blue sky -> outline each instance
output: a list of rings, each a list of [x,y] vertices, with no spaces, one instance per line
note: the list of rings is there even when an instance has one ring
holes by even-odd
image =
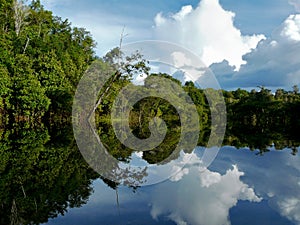
[[[300,47],[300,17],[296,16],[300,11],[300,0],[210,0],[180,0],[176,1],[156,0],[113,0],[109,1],[99,0],[42,0],[46,8],[52,10],[54,14],[70,20],[74,26],[84,27],[91,32],[97,43],[96,53],[100,56],[104,55],[108,50],[118,45],[123,26],[127,35],[124,42],[128,42],[153,39],[169,41],[193,50],[216,75],[222,87],[229,89],[239,87],[250,88],[262,85],[275,89],[281,87],[289,89],[295,84],[300,84],[300,56],[296,50]]]
[[[232,11],[236,13],[235,24],[243,33],[249,34],[258,33],[262,33],[269,36],[276,27],[285,20],[287,16],[295,12],[295,8],[290,4],[289,5],[288,0],[276,0],[272,1],[268,0],[238,0],[240,1],[232,0],[220,0],[220,4],[227,10]]]
[[[57,15],[70,20],[74,26],[79,26],[90,27],[91,32],[95,32],[94,36],[96,36],[96,30],[102,25],[106,27],[110,25],[113,32],[106,31],[111,34],[111,39],[115,40],[116,45],[123,26],[130,30],[135,29],[143,31],[148,30],[143,36],[147,39],[151,38],[149,33],[154,23],[154,18],[160,11],[166,15],[178,12],[182,6],[191,5],[195,8],[199,4],[199,0],[178,0],[174,1],[160,0],[112,0],[108,1],[100,0],[42,0],[43,4]],[[269,37],[273,30],[277,28],[290,14],[295,13],[295,8],[285,0],[239,0],[237,4],[235,0],[220,0],[220,3],[224,9],[234,12],[236,15],[234,22],[235,26],[240,29],[243,34],[249,34],[262,33]],[[109,34],[103,34],[96,37],[98,44],[97,52],[100,56],[105,53],[107,49],[114,46],[107,46],[100,44],[109,42],[104,38],[109,36]],[[99,27],[91,27],[96,20]],[[114,36],[116,31],[118,31],[118,35]]]

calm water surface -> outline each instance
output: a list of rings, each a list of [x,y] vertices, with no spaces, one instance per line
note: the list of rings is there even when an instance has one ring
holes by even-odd
[[[154,185],[138,187],[128,187],[120,185],[105,179],[93,172],[83,160],[76,146],[70,127],[60,128],[48,128],[41,126],[33,128],[26,126],[22,126],[0,131],[0,151],[1,156],[0,175],[0,224],[11,224],[84,225],[149,224],[177,224],[181,225],[190,224],[216,225],[233,224],[266,224],[279,225],[300,224],[300,158],[296,148],[285,148],[278,150],[272,145],[263,151],[227,146],[222,147],[215,161],[207,169],[198,167],[204,147],[198,147],[191,153],[181,153],[179,160],[184,161],[189,158],[185,167],[178,173],[166,180]],[[131,158],[131,164],[147,164],[141,153],[132,153]]]
[[[233,147],[223,147],[213,164],[204,171],[194,166],[187,167],[184,172],[160,184],[139,188],[135,191],[125,187],[120,187],[115,190],[111,189],[100,179],[95,180],[92,185],[94,191],[86,205],[76,209],[69,209],[66,215],[51,220],[46,224],[151,224],[202,224],[206,225],[239,224],[280,224],[284,225],[293,224],[300,224],[300,157],[291,155],[291,150],[287,149],[280,151],[273,150],[262,156],[250,151],[246,148],[237,150]],[[194,151],[194,157],[200,156],[203,149],[199,148]]]

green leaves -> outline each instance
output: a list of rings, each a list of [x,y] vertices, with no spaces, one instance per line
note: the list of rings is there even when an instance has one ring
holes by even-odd
[[[18,76],[14,78],[14,83],[15,83],[13,95],[11,101],[13,105],[13,111],[16,115],[35,116],[41,116],[47,111],[50,104],[50,100],[45,94],[45,89],[42,88],[39,82],[34,75],[30,74],[25,74],[22,76]]]
[[[24,4],[23,0],[0,0],[0,99],[0,114],[7,112],[14,116],[10,117],[14,120],[18,117],[26,116],[29,119],[39,118],[46,113],[66,114],[70,115],[72,102],[72,97],[74,93],[78,82],[89,65],[95,58],[93,49],[95,44],[89,32],[82,28],[71,27],[71,23],[58,17],[54,17],[51,12],[44,9],[39,0],[35,0],[29,5]]]
[[[11,82],[8,71],[7,70],[3,65],[0,65],[0,111],[1,109],[4,110],[8,105],[7,106],[8,102],[12,89],[11,91]],[[0,113],[1,115],[1,111]]]

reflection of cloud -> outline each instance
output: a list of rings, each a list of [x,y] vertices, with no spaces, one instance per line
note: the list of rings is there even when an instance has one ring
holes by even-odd
[[[289,199],[284,199],[280,202],[278,202],[278,206],[280,211],[282,215],[286,217],[290,220],[293,221],[297,221],[297,224],[300,224],[300,199],[298,198],[287,198]]]
[[[188,175],[190,171],[190,167],[194,165],[200,165],[202,161],[199,159],[195,153],[188,154],[190,153],[184,153],[182,150],[180,153],[180,158],[179,156],[177,164],[174,165],[172,169],[174,175],[170,177],[170,180],[174,182],[179,181],[186,175]],[[178,173],[174,173],[177,171],[179,171]],[[184,167],[186,168],[183,168]]]
[[[260,193],[264,194],[267,192],[273,193],[272,194],[269,200],[269,204],[277,211],[283,216],[296,224],[300,225],[300,188],[299,184],[300,180],[299,173],[300,175],[300,159],[299,155],[295,157],[285,154],[276,160],[272,159],[268,160],[268,163],[265,163],[263,169],[268,170],[268,175],[263,177],[259,176],[257,180],[253,179],[253,182],[255,182],[255,189]],[[280,165],[280,168],[277,166]]]
[[[181,44],[191,49],[196,53],[202,56],[202,60],[208,65],[218,62],[222,62],[225,58],[231,66],[236,66],[237,70],[238,70],[240,66],[246,62],[241,59],[243,55],[251,51],[251,49],[255,48],[260,40],[264,39],[263,35],[244,36],[234,25],[233,22],[235,14],[222,8],[218,0],[201,0],[197,8],[193,9],[190,5],[182,7],[182,9],[177,13],[170,16],[165,16],[161,13],[157,14],[154,20],[155,24],[155,34],[158,39],[170,41]]]
[[[213,169],[217,171],[222,171],[227,168],[236,163],[238,164],[240,169],[247,175],[242,178],[246,183],[254,189],[257,194],[267,201],[270,207],[276,211],[282,216],[288,219],[294,223],[300,225],[300,184],[299,186],[300,178],[299,176],[300,172],[300,156],[293,156],[286,151],[272,151],[265,156],[257,158],[253,153],[247,150],[243,151],[241,150],[237,153],[235,149],[224,147],[219,155],[218,160],[213,166]],[[233,183],[232,186],[236,186]]]
[[[138,158],[142,158],[143,156],[143,152],[135,152],[135,154]]]
[[[188,175],[183,175],[180,181],[176,182],[176,186],[172,182],[168,182],[158,185],[154,194],[152,201],[151,215],[155,219],[162,215],[168,215],[169,218],[178,224],[202,224],[207,225],[226,224],[230,224],[229,219],[229,209],[236,205],[238,200],[247,200],[257,202],[261,200],[247,184],[243,183],[240,179],[244,174],[238,170],[237,166],[234,166],[233,169],[229,169],[224,175],[205,169],[201,174],[198,168],[191,168]]]
[[[189,170],[188,168],[184,168],[182,169],[177,173],[172,176],[171,178],[170,176],[170,180],[174,182],[179,181],[184,177],[184,176],[189,174]]]

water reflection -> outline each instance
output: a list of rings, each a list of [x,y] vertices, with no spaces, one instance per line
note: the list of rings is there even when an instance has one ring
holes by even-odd
[[[239,200],[247,200],[253,202],[260,202],[261,198],[256,195],[253,189],[239,179],[243,174],[236,165],[222,174],[208,170],[201,171],[196,167],[190,169],[189,173],[183,176],[181,180],[176,183],[167,182],[156,188],[153,192],[151,214],[154,220],[164,215],[177,224],[204,224],[208,225],[223,224],[230,224],[229,219],[229,209],[236,205]]]
[[[300,158],[288,154],[287,150],[279,152],[274,150],[269,153],[267,157],[260,157],[246,148],[238,150],[233,147],[223,147],[216,160],[209,169],[203,169],[193,165],[201,158],[203,148],[198,148],[192,155],[192,163],[186,167],[182,173],[165,182],[152,186],[138,188],[135,192],[125,187],[118,187],[119,202],[117,206],[116,193],[112,189],[108,189],[101,179],[94,182],[95,193],[91,197],[88,204],[77,210],[73,210],[67,215],[56,220],[51,220],[48,224],[117,224],[121,221],[130,224],[197,224],[202,225],[210,224],[214,225],[221,224],[299,224],[299,206],[300,192],[299,188]]]
[[[60,214],[66,213],[68,208],[78,207],[86,203],[92,191],[91,182],[98,177],[83,161],[77,149],[72,137],[72,133],[69,127],[51,130],[50,131],[43,125],[32,125],[20,123],[1,131],[0,152],[0,208],[0,224],[39,224],[48,221],[49,218],[53,218]]]
[[[299,216],[300,208],[299,201],[295,201],[295,199],[300,199],[300,157],[288,154],[292,149],[285,149],[282,151],[278,151],[274,148],[270,149],[270,152],[264,157],[260,157],[255,155],[251,155],[247,148],[241,149],[237,155],[236,153],[236,149],[231,147],[226,147],[215,163],[212,165],[211,169],[220,171],[222,166],[226,168],[230,165],[237,164],[240,170],[244,172],[245,176],[241,178],[245,183],[254,188],[256,194],[265,201],[268,202],[266,206],[262,208],[265,212],[268,208],[270,215],[274,214],[273,217],[261,213],[262,215],[253,214],[252,222],[253,221],[260,224],[300,224]],[[267,219],[265,223],[261,222],[263,218]],[[255,213],[259,213],[258,209]]]
[[[260,133],[262,141],[251,133],[227,133],[224,145],[213,164],[208,168],[200,168],[204,147],[198,147],[192,152],[181,152],[176,162],[186,165],[183,169],[173,175],[169,180],[156,185],[141,187],[135,186],[125,187],[116,182],[105,179],[94,173],[83,160],[76,146],[70,126],[60,127],[46,127],[40,124],[33,127],[27,124],[19,124],[0,131],[0,209],[0,224],[90,224],[168,224],[296,224],[300,224],[300,158],[297,152],[299,140],[296,136],[281,135],[270,133],[267,139],[264,133]],[[132,152],[126,156],[122,156],[126,163],[150,167],[155,165],[148,162],[148,156],[138,152]],[[199,141],[205,143],[205,133]],[[117,142],[113,141],[107,145],[115,146]],[[237,147],[228,147],[233,144]]]

